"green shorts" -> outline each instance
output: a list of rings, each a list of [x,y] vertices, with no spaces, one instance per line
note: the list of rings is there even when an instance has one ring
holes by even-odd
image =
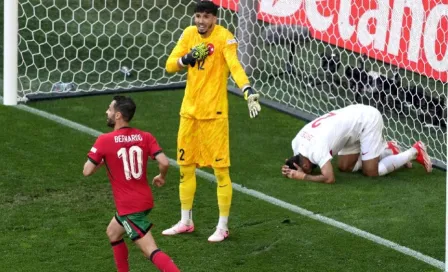
[[[124,227],[125,230],[130,239],[134,241],[141,238],[145,236],[146,234],[151,228],[153,224],[149,221],[148,214],[150,213],[151,209],[145,211],[126,215],[120,216],[116,212],[115,217],[119,224]]]

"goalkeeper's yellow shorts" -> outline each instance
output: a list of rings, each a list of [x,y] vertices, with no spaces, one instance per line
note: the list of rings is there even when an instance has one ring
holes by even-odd
[[[181,116],[177,142],[177,163],[180,165],[187,165],[196,164],[197,167],[230,167],[229,142],[229,123],[227,118],[200,120],[189,118]]]

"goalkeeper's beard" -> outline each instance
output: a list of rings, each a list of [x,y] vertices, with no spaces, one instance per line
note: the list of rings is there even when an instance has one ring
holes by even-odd
[[[204,31],[200,31],[200,26],[198,25],[196,25],[198,33],[201,35],[205,35],[211,33],[212,29],[213,31],[214,25],[215,24],[212,24],[207,27],[206,28]]]
[[[204,35],[207,34],[208,30],[208,29],[204,31],[200,31],[198,27],[198,32],[200,35]]]

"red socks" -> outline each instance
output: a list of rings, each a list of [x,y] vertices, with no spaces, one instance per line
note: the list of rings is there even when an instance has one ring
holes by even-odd
[[[129,272],[128,254],[128,250],[126,244],[122,238],[121,240],[111,243],[112,248],[113,250],[114,258],[117,269],[118,272]],[[180,272],[180,271],[169,256],[163,252],[159,248],[151,254],[150,259],[153,263],[160,271],[165,272]]]
[[[120,240],[115,242],[111,242],[111,244],[113,251],[114,258],[117,269],[118,272],[129,272],[128,253],[128,249],[123,239]]]
[[[169,256],[163,252],[159,249],[158,249],[154,251],[153,251],[150,257],[150,259],[159,270],[163,272],[180,272],[180,271]]]

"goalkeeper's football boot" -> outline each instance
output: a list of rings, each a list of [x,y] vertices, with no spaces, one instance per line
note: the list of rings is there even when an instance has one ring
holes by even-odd
[[[432,170],[432,164],[431,159],[427,152],[426,147],[424,143],[420,141],[417,141],[413,146],[417,151],[418,153],[416,159],[416,161],[424,166],[427,173],[430,173]]]
[[[186,233],[190,233],[194,231],[194,225],[192,221],[189,222],[191,223],[187,225],[179,221],[179,222],[170,228],[163,231],[162,234],[167,236],[178,235],[176,234]]]
[[[226,229],[222,229],[218,227],[217,226],[216,230],[208,239],[209,242],[220,242],[226,239],[229,235],[229,231]]]
[[[397,155],[397,154],[401,153],[401,149],[397,142],[395,141],[388,141],[387,143],[388,149],[390,149],[391,150],[393,155]],[[412,162],[408,162],[403,166],[406,168],[412,168]]]

